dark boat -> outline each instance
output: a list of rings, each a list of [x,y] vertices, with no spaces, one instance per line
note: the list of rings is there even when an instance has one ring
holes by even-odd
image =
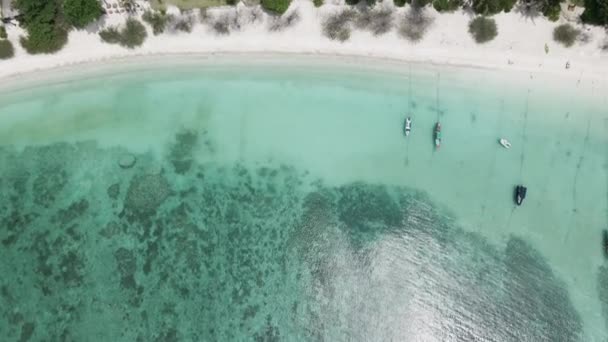
[[[435,128],[434,135],[435,141],[435,145],[436,149],[439,149],[441,145],[441,139],[442,141],[441,132],[441,124],[438,122],[437,121]]]
[[[527,188],[522,185],[517,185],[515,189],[515,201],[517,205],[521,205],[526,196],[527,190]]]
[[[604,256],[607,257],[608,257],[608,230],[603,230],[603,239],[602,244],[604,251]]]

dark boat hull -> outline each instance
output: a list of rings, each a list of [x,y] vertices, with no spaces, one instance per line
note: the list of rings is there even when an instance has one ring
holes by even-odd
[[[608,257],[608,230],[603,230],[602,246],[603,248],[605,258],[606,257]]]
[[[524,199],[525,199],[527,192],[527,188],[521,185],[517,185],[515,189],[514,198],[515,202],[518,206],[522,204]]]

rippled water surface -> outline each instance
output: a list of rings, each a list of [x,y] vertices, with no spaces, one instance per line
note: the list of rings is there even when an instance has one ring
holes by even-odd
[[[7,341],[605,341],[608,336],[608,268],[602,252],[602,229],[608,229],[608,115],[606,111],[606,83],[529,74],[508,74],[485,70],[434,68],[416,65],[390,65],[383,69],[362,69],[358,62],[336,67],[327,62],[300,60],[287,65],[273,59],[261,62],[193,62],[169,66],[166,61],[146,67],[125,66],[3,91],[0,101],[0,332]],[[521,208],[513,205],[513,186],[520,183],[528,186],[528,196]],[[433,125],[439,120],[443,126],[443,147],[433,149]],[[404,116],[413,117],[413,133],[406,139],[401,132]],[[508,137],[514,146],[508,151],[498,144],[499,137]]]

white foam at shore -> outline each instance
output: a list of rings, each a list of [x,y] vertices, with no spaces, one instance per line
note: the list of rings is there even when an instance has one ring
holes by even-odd
[[[262,14],[262,20],[243,26],[240,30],[229,35],[218,35],[210,30],[207,25],[196,23],[191,33],[170,33],[154,36],[149,28],[149,35],[143,46],[134,50],[129,50],[119,46],[102,43],[95,28],[72,31],[67,46],[56,54],[48,55],[28,55],[18,43],[23,30],[15,27],[8,27],[8,34],[16,49],[15,58],[0,62],[0,78],[41,69],[140,55],[239,52],[243,53],[264,52],[362,56],[439,64],[466,65],[513,70],[571,75],[578,78],[606,79],[608,75],[608,53],[602,52],[600,46],[607,36],[601,27],[579,27],[592,36],[588,43],[578,43],[571,48],[565,48],[552,40],[552,31],[557,24],[540,17],[533,19],[526,18],[515,11],[494,16],[498,26],[498,36],[491,42],[481,45],[475,43],[468,33],[468,23],[472,15],[463,11],[439,14],[430,7],[429,11],[435,18],[433,25],[420,42],[412,43],[400,37],[395,30],[381,36],[374,36],[369,32],[354,30],[349,41],[342,43],[330,40],[322,35],[322,21],[328,15],[343,8],[344,5],[327,4],[318,9],[308,0],[294,0],[289,11],[298,11],[301,19],[292,27],[280,32],[268,32],[270,17],[266,14]],[[126,17],[122,15],[109,15],[102,19],[103,26],[121,24]],[[392,8],[400,18],[408,8],[395,8],[390,1],[378,5]],[[217,12],[235,10],[234,8],[221,8],[211,10]],[[236,10],[242,12],[246,8],[241,3]],[[549,48],[549,52],[545,53],[545,43]],[[567,61],[571,67],[565,68]]]

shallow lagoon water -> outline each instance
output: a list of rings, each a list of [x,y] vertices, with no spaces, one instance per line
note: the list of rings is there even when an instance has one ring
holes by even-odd
[[[355,62],[336,67],[335,62],[303,58],[286,64],[273,59],[256,62],[237,60],[131,66],[51,80],[39,86],[5,91],[0,96],[0,270],[1,332],[10,340],[114,340],[135,341],[227,340],[602,341],[608,337],[608,271],[601,248],[601,230],[608,228],[608,123],[605,82],[560,80],[539,74],[508,74],[487,70],[400,64],[363,68]],[[513,205],[513,185],[525,183],[530,191],[522,208]],[[444,125],[443,145],[439,151],[433,149],[432,130],[437,119]],[[406,114],[413,118],[413,133],[406,139],[401,132]],[[507,151],[498,144],[499,137],[508,137],[514,146]],[[119,161],[136,157],[133,168],[121,168]]]

